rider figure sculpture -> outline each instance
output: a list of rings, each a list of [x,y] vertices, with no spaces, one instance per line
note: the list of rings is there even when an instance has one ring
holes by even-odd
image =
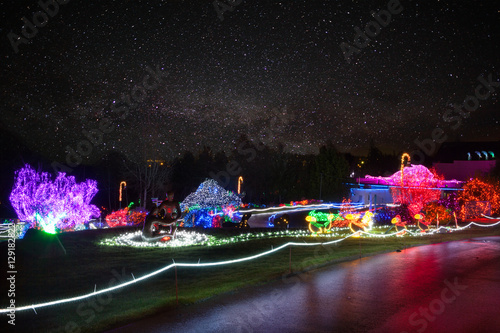
[[[143,228],[143,236],[148,238],[152,238],[159,233],[159,226],[167,226],[171,228],[169,234],[173,236],[177,228],[176,222],[181,216],[181,211],[179,203],[176,201],[174,201],[174,192],[170,190],[167,194],[167,199],[162,202],[158,207],[154,207],[149,213],[146,218]]]
[[[180,218],[181,216],[181,211],[179,203],[180,202],[174,201],[174,192],[170,190],[167,194],[167,199],[162,202],[159,206],[158,208],[159,212],[159,217],[165,220],[169,220],[174,221]]]

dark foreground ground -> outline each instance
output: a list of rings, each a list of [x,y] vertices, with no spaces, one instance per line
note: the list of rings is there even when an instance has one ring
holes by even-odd
[[[247,288],[234,293],[218,296],[207,301],[156,315],[111,331],[115,333],[130,332],[368,332],[498,332],[500,328],[500,237],[486,237],[422,246],[352,261],[309,272],[288,276],[264,286]]]

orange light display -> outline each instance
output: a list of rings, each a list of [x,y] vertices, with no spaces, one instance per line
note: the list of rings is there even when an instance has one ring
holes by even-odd
[[[435,202],[427,203],[423,209],[425,214],[427,223],[430,224],[434,224],[438,225],[439,224],[443,225],[453,221],[453,217],[451,211],[447,209],[443,206]]]
[[[459,195],[459,200],[462,205],[460,215],[461,213],[461,218],[472,217],[480,217],[481,213],[486,209],[488,205],[491,205],[491,214],[496,215],[500,214],[500,186],[497,181],[476,178],[470,180],[464,185],[463,190]],[[466,206],[470,208],[466,212]]]

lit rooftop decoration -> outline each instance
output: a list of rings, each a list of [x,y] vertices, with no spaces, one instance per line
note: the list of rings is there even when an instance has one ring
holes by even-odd
[[[417,186],[422,185],[425,183],[433,184],[433,187],[444,188],[459,188],[463,182],[455,180],[445,180],[438,176],[433,172],[424,166],[422,165],[412,165],[404,167],[403,176],[403,182],[404,186]],[[395,186],[401,186],[401,179],[402,175],[401,170],[390,176],[386,177],[366,175],[365,178],[357,179],[361,182],[369,184],[373,184]]]
[[[36,172],[30,165],[26,165],[21,169],[16,171],[13,190],[10,195],[9,199],[20,220],[29,223],[31,228],[40,227],[47,232],[54,233],[58,230],[73,230],[76,225],[86,223],[93,217],[97,217],[101,214],[99,210],[95,205],[91,205],[90,202],[97,192],[97,182],[93,180],[87,180],[81,183],[76,183],[74,176],[68,176],[60,171],[53,181],[50,174],[46,172]]]

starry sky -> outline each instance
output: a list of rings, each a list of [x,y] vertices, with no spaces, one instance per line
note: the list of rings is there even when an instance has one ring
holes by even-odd
[[[69,148],[76,149],[87,133],[107,123],[112,130],[103,134],[84,161],[93,163],[110,151],[122,152],[131,159],[158,158],[171,159],[186,151],[198,152],[205,145],[215,150],[231,151],[242,136],[274,146],[281,142],[289,153],[314,153],[329,139],[342,152],[365,153],[371,141],[387,152],[416,149],[414,141],[429,138],[434,127],[441,127],[451,141],[500,140],[500,105],[497,91],[480,103],[479,107],[455,129],[442,119],[445,112],[474,92],[478,77],[492,75],[494,81],[500,80],[500,3],[496,1],[400,1],[403,11],[392,15],[391,21],[347,62],[340,46],[343,42],[354,46],[355,27],[362,29],[375,18],[369,13],[387,9],[388,1],[249,1],[233,1],[232,11],[224,11],[220,19],[212,1],[193,1],[73,0],[59,7],[35,35],[21,43],[16,39],[18,52],[14,51],[9,32],[22,37],[23,16],[32,22],[40,6],[36,0],[21,0],[2,7],[0,23],[1,83],[0,120],[3,126],[23,140],[32,149],[48,158],[64,161]],[[156,87],[145,91],[139,102],[120,113],[116,111],[137,87],[141,87],[148,70],[161,73]]]

